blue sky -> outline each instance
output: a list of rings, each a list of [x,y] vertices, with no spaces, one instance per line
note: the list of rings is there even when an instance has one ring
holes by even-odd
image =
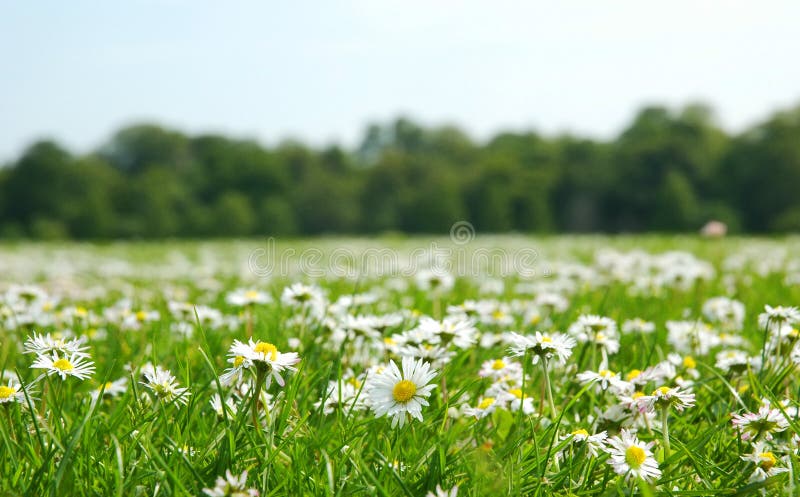
[[[677,105],[700,99],[715,106],[720,122],[733,132],[766,116],[771,110],[800,103],[800,38],[797,34],[800,2],[673,1],[669,2],[569,0],[554,2],[372,0],[267,2],[177,0],[81,1],[0,1],[0,161],[12,158],[34,139],[51,136],[79,153],[97,147],[117,128],[130,122],[155,121],[191,132],[218,131],[271,143],[293,136],[315,144],[357,142],[366,123],[407,115],[427,124],[456,123],[480,140],[501,129],[535,129],[549,133],[569,131],[599,137],[614,136],[642,104],[656,102]]]

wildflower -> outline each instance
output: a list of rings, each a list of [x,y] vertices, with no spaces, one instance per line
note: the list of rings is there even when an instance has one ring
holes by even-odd
[[[453,276],[441,268],[434,266],[433,268],[421,270],[416,273],[416,283],[419,289],[436,294],[447,292],[453,288],[455,281]]]
[[[766,304],[765,311],[758,316],[758,324],[761,329],[769,329],[778,328],[785,324],[793,324],[800,323],[800,310],[796,307],[786,307],[780,306],[772,307]]]
[[[190,394],[187,388],[179,387],[169,370],[162,369],[160,366],[153,370],[149,370],[144,372],[145,381],[141,383],[146,387],[151,390],[157,399],[166,402],[170,402],[174,401],[179,404],[184,404],[188,402],[187,398]]]
[[[227,415],[229,417],[235,417],[238,411],[237,406],[233,398],[229,397],[223,402],[219,394],[213,394],[209,402],[209,403],[216,414],[218,418],[223,418]]]
[[[37,355],[43,355],[55,352],[61,355],[70,355],[80,357],[88,357],[86,350],[89,348],[84,345],[84,340],[75,338],[69,339],[62,337],[54,337],[49,333],[45,335],[39,334],[34,332],[32,336],[28,337],[24,344],[24,353],[33,353]]]
[[[621,329],[623,333],[629,333],[652,334],[655,330],[655,324],[641,319],[642,318],[635,318],[622,323]]]
[[[443,489],[438,483],[434,492],[429,491],[425,497],[457,497],[458,489],[457,485],[453,487],[448,490]]]
[[[368,393],[371,407],[375,413],[375,417],[380,417],[386,415],[392,417],[392,428],[398,424],[402,427],[406,420],[407,415],[422,421],[421,407],[428,405],[427,398],[435,386],[428,383],[436,376],[436,371],[431,371],[430,364],[420,360],[416,361],[412,358],[404,357],[402,361],[402,372],[392,360],[389,366],[372,378]]]
[[[756,413],[748,412],[741,415],[737,414],[732,414],[732,424],[741,431],[743,440],[757,440],[763,435],[767,440],[771,440],[773,433],[785,431],[789,425],[788,421],[781,411],[775,408],[771,408],[769,401],[764,401]]]
[[[204,488],[203,493],[211,497],[256,497],[260,494],[257,490],[247,487],[247,470],[238,476],[234,476],[228,469],[224,478],[218,477],[213,488]]]
[[[104,397],[115,397],[124,394],[127,390],[127,377],[123,377],[112,382],[108,382],[96,388],[91,394],[93,398],[100,396],[101,392]]]
[[[562,440],[570,439],[571,443],[576,444],[585,444],[587,450],[593,457],[597,457],[599,453],[605,449],[605,443],[608,437],[606,431],[601,432],[596,434],[590,435],[588,431],[584,429],[578,429],[562,437]]]
[[[590,371],[586,371],[577,375],[578,380],[580,380],[582,384],[596,382],[600,390],[610,390],[616,393],[628,392],[633,390],[633,385],[630,383],[621,379],[618,373],[606,369],[602,369],[598,372]]]
[[[715,367],[723,370],[729,373],[738,374],[746,371],[748,365],[755,365],[756,362],[754,358],[750,358],[745,352],[731,349],[733,350],[725,350],[716,354],[716,360]]]
[[[67,376],[72,376],[81,379],[85,379],[91,376],[95,372],[95,368],[93,362],[87,359],[85,355],[74,354],[59,356],[57,352],[52,352],[52,355],[40,355],[30,367],[34,369],[45,369],[48,375],[58,374],[62,380],[66,380]]]
[[[572,350],[576,343],[574,339],[565,335],[558,333],[549,334],[536,331],[535,335],[528,335],[524,336],[516,333],[510,333],[508,339],[511,344],[509,350],[512,355],[517,356],[524,355],[527,350],[533,353],[533,363],[537,364],[540,358],[548,359],[554,356],[559,364],[564,364],[571,354]]]
[[[280,386],[286,385],[281,374],[284,370],[296,371],[295,365],[301,360],[295,352],[282,353],[271,343],[259,341],[255,342],[250,338],[246,344],[238,340],[234,340],[228,355],[234,359],[234,370],[237,361],[241,361],[239,365],[241,368],[247,360],[249,364],[253,364],[258,368],[264,368],[267,374],[265,386],[269,386],[273,377]]]
[[[645,443],[639,441],[635,434],[626,430],[622,430],[619,436],[608,438],[608,446],[606,450],[610,456],[609,463],[617,474],[623,475],[627,478],[641,479],[649,481],[659,478],[661,473],[651,451],[653,442]]]
[[[323,414],[328,415],[340,409],[346,413],[364,410],[367,406],[365,398],[361,393],[362,381],[353,376],[346,379],[330,381],[325,396],[314,404],[315,408],[323,407]]]
[[[428,317],[422,317],[419,324],[419,328],[425,333],[435,335],[443,345],[448,345],[451,343],[458,348],[463,349],[469,348],[476,343],[478,331],[471,320],[454,317],[448,317],[441,321],[434,320]]]
[[[473,416],[479,419],[487,416],[493,412],[498,406],[497,398],[492,397],[482,397],[475,407],[466,408],[464,414],[468,416]]]
[[[281,296],[281,303],[289,307],[298,308],[310,308],[317,309],[324,304],[325,300],[321,291],[318,287],[305,285],[301,283],[296,283],[284,289]]]
[[[765,480],[769,477],[789,471],[786,467],[779,466],[778,463],[780,460],[772,451],[761,442],[754,446],[752,453],[739,457],[743,460],[751,462],[755,464],[755,468],[749,479],[751,483]]]
[[[258,304],[268,304],[273,300],[268,293],[256,290],[237,289],[235,291],[228,293],[225,299],[227,303],[233,306],[240,307],[248,306]]]
[[[708,300],[703,304],[702,311],[708,320],[713,323],[718,323],[728,330],[738,330],[742,328],[745,316],[745,307],[741,302],[725,297],[716,297]]]
[[[533,399],[526,394],[524,394],[520,388],[513,388],[503,393],[502,398],[504,404],[507,403],[510,411],[515,412],[521,409],[524,415],[534,414],[535,410],[533,403]]]
[[[680,412],[687,408],[695,405],[695,394],[684,390],[679,387],[670,388],[670,387],[663,386],[654,390],[650,396],[643,397],[639,400],[651,403],[656,407],[665,409],[673,407]]]
[[[591,343],[599,347],[606,352],[610,354],[616,353],[619,349],[619,342],[616,322],[609,318],[601,316],[591,315],[582,315],[578,319],[568,330],[569,334],[573,336],[581,343]]]
[[[24,392],[19,384],[11,378],[9,378],[7,385],[0,385],[0,404],[23,403],[24,401]]]

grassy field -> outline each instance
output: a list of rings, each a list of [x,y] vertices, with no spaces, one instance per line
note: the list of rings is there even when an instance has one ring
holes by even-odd
[[[688,495],[796,495],[800,490],[799,344],[800,238],[703,240],[692,237],[458,237],[449,238],[322,239],[318,240],[85,244],[17,244],[0,246],[0,496],[337,495]]]

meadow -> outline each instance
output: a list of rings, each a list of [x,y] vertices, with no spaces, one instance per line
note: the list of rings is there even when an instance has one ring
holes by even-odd
[[[0,496],[178,496],[361,495],[458,496],[514,495],[613,496],[796,495],[800,490],[800,384],[796,372],[800,359],[800,238],[592,237],[485,237],[455,230],[449,238],[342,238],[144,243],[14,243],[0,247]]]

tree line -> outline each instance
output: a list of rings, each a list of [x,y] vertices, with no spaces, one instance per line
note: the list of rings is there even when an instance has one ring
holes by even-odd
[[[456,220],[469,220],[479,232],[664,232],[695,231],[710,218],[726,222],[733,231],[758,233],[800,231],[800,107],[777,113],[739,134],[729,134],[716,124],[710,108],[696,103],[676,110],[657,106],[643,108],[615,139],[603,141],[572,135],[547,136],[533,132],[503,132],[480,144],[454,126],[424,127],[407,119],[367,127],[360,145],[351,151],[338,146],[313,148],[292,140],[268,147],[253,141],[211,134],[193,136],[147,123],[121,129],[104,145],[88,155],[74,155],[54,141],[38,141],[0,170],[0,237],[100,239],[381,233],[395,232],[444,234]]]

